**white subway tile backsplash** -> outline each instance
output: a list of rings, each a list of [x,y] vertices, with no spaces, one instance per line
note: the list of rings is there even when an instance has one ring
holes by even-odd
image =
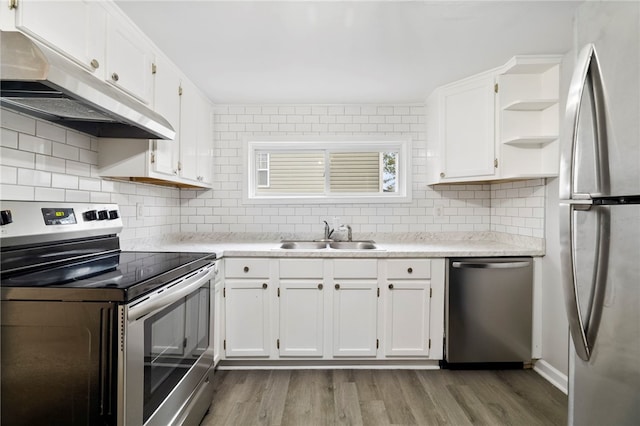
[[[7,184],[17,184],[17,173],[18,169],[14,167],[8,166],[0,166],[0,182]]]
[[[34,201],[35,187],[15,185],[0,183],[0,199],[11,200],[30,201]]]
[[[24,134],[35,135],[36,127],[36,119],[8,110],[2,109],[0,112],[0,123],[3,128],[16,131]]]
[[[58,126],[44,121],[36,121],[36,136],[46,139],[63,143],[67,142],[66,141],[66,132],[64,128]]]
[[[56,142],[52,142],[52,155],[55,157],[62,158],[70,160],[79,160],[79,148],[73,146],[60,143]]]
[[[44,139],[34,136],[27,134],[20,133],[18,139],[18,146],[21,151],[25,151],[48,155],[51,155],[52,149],[52,141]]]
[[[18,132],[8,129],[2,128],[0,134],[0,146],[9,148],[18,149]]]
[[[19,150],[0,147],[0,161],[2,165],[29,168],[33,168],[35,163],[35,154],[31,152],[27,152]]]
[[[424,105],[216,105],[214,109],[214,190],[184,190],[102,179],[97,176],[97,139],[11,112],[2,111],[2,144],[1,157],[3,198],[16,198],[118,203],[126,225],[121,237],[125,239],[171,232],[281,232],[322,233],[324,220],[331,222],[333,216],[352,226],[354,233],[471,231],[505,232],[542,238],[544,231],[544,179],[498,184],[448,185],[429,187],[425,184],[426,165]],[[362,204],[244,205],[242,196],[243,174],[243,144],[246,138],[258,135],[284,137],[294,136],[309,137],[342,135],[407,138],[413,140],[413,201],[408,205]],[[147,215],[138,219],[136,215],[138,203],[144,203]],[[19,168],[40,173],[28,180],[26,171],[18,176]],[[434,216],[433,206],[443,206],[442,216]],[[34,185],[16,185],[27,181]]]
[[[40,201],[56,201],[65,202],[65,189],[46,188],[42,187],[36,187],[35,190],[34,199]]]
[[[20,185],[40,187],[51,187],[52,178],[51,173],[29,169],[18,169],[18,184]]]

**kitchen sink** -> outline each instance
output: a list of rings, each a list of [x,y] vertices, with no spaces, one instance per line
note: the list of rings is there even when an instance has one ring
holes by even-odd
[[[374,241],[366,240],[368,241],[337,241],[329,243],[329,247],[333,249],[354,250],[363,250],[376,249],[377,247]]]
[[[361,250],[376,249],[377,247],[374,241],[369,240],[365,241],[320,241],[298,240],[291,240],[287,241],[282,241],[280,248],[283,249],[314,250],[324,249],[328,248],[342,250]]]
[[[327,242],[323,241],[283,241],[280,247],[282,249],[325,249],[327,246]]]

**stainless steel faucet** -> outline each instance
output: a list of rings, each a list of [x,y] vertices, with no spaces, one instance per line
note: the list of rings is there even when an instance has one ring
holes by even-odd
[[[330,229],[330,227],[327,221],[323,221],[325,225],[324,232],[324,240],[330,240],[332,235],[334,231],[333,229]]]

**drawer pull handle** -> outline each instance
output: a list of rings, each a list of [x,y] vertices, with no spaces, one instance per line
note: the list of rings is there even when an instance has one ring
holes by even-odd
[[[322,290],[323,288],[323,284],[321,283],[319,284],[317,285],[319,286],[317,286],[319,290]]]
[[[98,69],[99,67],[99,61],[95,59],[92,59],[90,63],[91,67],[94,69]]]
[[[249,267],[247,266],[246,265],[243,269],[245,273],[249,272]]]
[[[335,289],[338,290],[340,289],[340,284],[335,284]]]
[[[410,275],[413,271],[413,270],[410,266],[407,270],[407,271]]]
[[[268,287],[269,286],[265,283],[263,283],[262,287],[263,289],[267,289]]]
[[[388,287],[388,288],[392,290],[394,287],[394,285],[393,284],[389,284]]]

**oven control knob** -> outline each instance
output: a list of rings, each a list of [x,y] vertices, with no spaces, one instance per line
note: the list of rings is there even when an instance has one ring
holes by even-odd
[[[13,222],[12,217],[11,210],[4,210],[0,211],[0,225],[4,225],[9,224]]]
[[[119,218],[119,214],[117,210],[110,210],[108,213],[108,218],[109,220],[113,220]]]
[[[90,210],[83,213],[83,216],[86,221],[94,221],[98,219],[98,214],[96,210]]]
[[[98,220],[107,220],[108,218],[108,211],[106,210],[100,210],[102,211],[98,211]]]

